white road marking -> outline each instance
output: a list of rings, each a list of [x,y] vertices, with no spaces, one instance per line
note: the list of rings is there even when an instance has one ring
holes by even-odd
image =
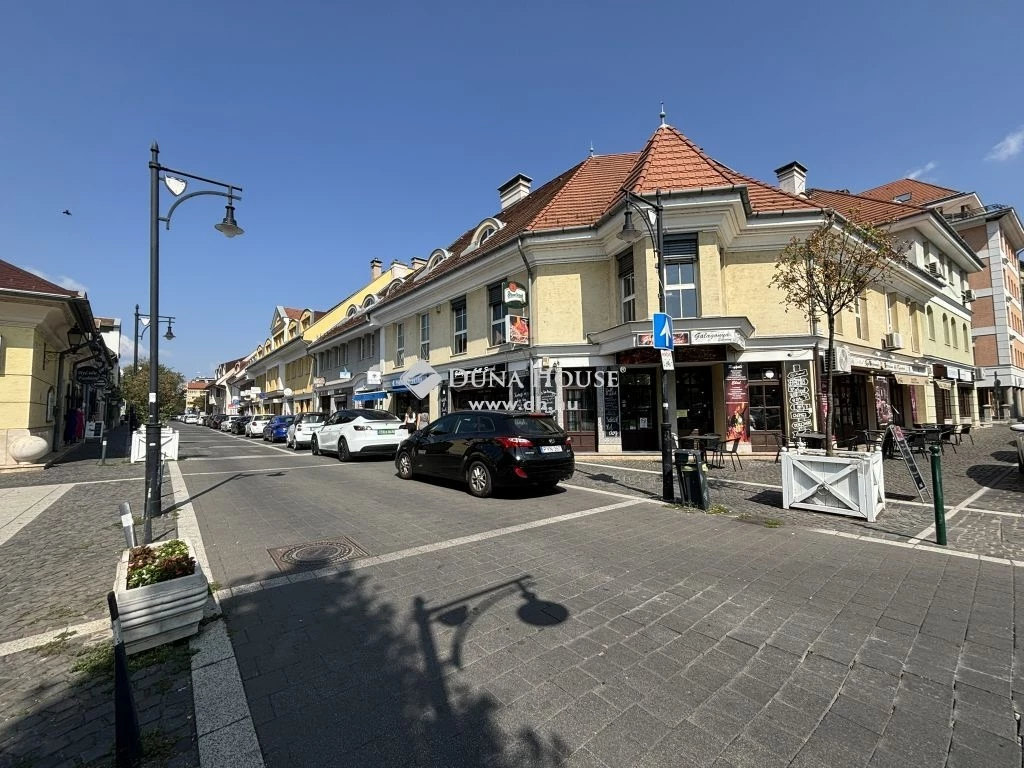
[[[969,506],[988,491],[990,487],[982,487],[977,491],[945,514],[945,519],[947,523],[961,511]],[[935,524],[933,523],[925,528],[909,541],[916,545],[931,534],[935,534]],[[993,484],[997,483],[1011,471],[1014,467],[1008,467],[1003,473],[994,479]]]
[[[71,489],[72,484],[53,484],[0,489],[0,545],[12,538],[15,534],[41,514]]]
[[[1024,562],[976,554],[934,545],[921,543],[916,543],[912,540],[905,542],[886,539],[865,535],[825,529],[807,528],[811,532],[874,543],[922,551],[935,552],[952,556],[1019,567],[1024,567]]]
[[[258,582],[222,589],[216,594],[221,597],[230,597],[282,586],[299,581],[304,581],[332,576],[340,571],[358,570],[423,554],[431,553],[464,545],[563,522],[636,505],[647,500],[639,498],[628,498],[628,500],[603,506],[492,530],[397,551],[383,555],[359,559],[340,565],[302,573],[278,576]]]
[[[0,657],[39,647],[52,642],[62,635],[67,634],[77,636],[87,636],[101,632],[109,633],[111,629],[110,620],[102,619],[75,625],[71,625],[62,629],[50,630],[40,634],[0,643]]]
[[[201,472],[183,472],[183,476],[192,477],[213,475],[234,474],[250,474],[254,475],[277,471],[305,469],[332,468],[340,469],[351,467],[354,465],[335,462],[311,465],[295,465],[275,467],[249,468],[251,469],[239,468],[228,470]]]

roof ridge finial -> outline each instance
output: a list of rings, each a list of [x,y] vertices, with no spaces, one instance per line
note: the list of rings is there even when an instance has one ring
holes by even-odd
[[[664,100],[661,103],[661,109],[659,117],[661,122],[660,123],[661,127],[666,127],[666,113],[664,107]]]
[[[593,142],[591,139],[589,150],[589,156],[592,157],[595,155],[595,151]]]

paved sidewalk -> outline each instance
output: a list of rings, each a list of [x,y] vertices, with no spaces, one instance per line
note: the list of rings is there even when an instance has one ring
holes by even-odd
[[[658,463],[586,457],[571,484],[593,489],[597,513],[564,520],[553,498],[552,522],[404,553],[220,592],[234,656],[209,660],[198,674],[188,644],[179,644],[132,674],[151,765],[198,766],[200,736],[225,725],[209,718],[220,688],[220,661],[240,671],[247,701],[231,698],[232,719],[248,706],[266,765],[690,767],[975,766],[1022,766],[1019,733],[1022,655],[1016,622],[1016,588],[1024,583],[1024,493],[1007,436],[992,428],[943,458],[950,545],[945,552],[907,548],[915,540],[927,545],[933,508],[919,500],[900,460],[885,462],[889,509],[875,522],[781,509],[780,469],[770,461],[744,461],[743,468],[712,470],[713,499],[729,510],[721,515],[693,514],[660,502]],[[116,510],[125,499],[141,512],[144,466],[125,463],[117,429],[108,440],[108,466],[98,466],[99,443],[83,443],[46,471],[0,477],[0,768],[112,765],[112,693],[109,679],[72,670],[102,668],[110,636],[104,601],[123,542]],[[232,742],[204,757],[204,768],[233,764]],[[173,512],[153,527],[156,539],[178,534]],[[183,504],[165,480],[163,508]],[[219,620],[202,634],[226,638]],[[930,487],[927,461],[918,462]]]
[[[120,503],[128,500],[138,516],[143,507],[144,466],[125,463],[126,428],[109,433],[106,465],[100,465],[100,441],[80,442],[46,470],[0,475],[0,615],[0,768],[112,765],[113,733],[112,660],[106,595],[113,585],[116,564],[125,545],[117,508]],[[146,765],[183,767],[198,765],[190,673],[190,653],[187,643],[133,658],[132,682],[145,745],[152,757]],[[177,532],[173,515],[154,521],[154,539],[171,538]]]

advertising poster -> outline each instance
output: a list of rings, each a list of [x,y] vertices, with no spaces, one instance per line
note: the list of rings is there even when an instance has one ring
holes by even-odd
[[[506,319],[507,325],[507,333],[506,335],[508,342],[514,345],[529,345],[529,318],[516,315],[508,315]]]
[[[813,423],[813,403],[810,388],[809,368],[806,363],[799,362],[785,364],[785,393],[787,406],[788,428],[789,433],[794,434],[812,431]]]
[[[875,396],[876,416],[878,424],[888,424],[892,422],[892,410],[890,402],[889,381],[887,377],[881,376],[875,376]]]
[[[726,440],[738,439],[743,442],[749,442],[748,417],[748,409],[749,405],[747,373],[745,364],[731,364],[726,366],[725,387],[726,424]]]

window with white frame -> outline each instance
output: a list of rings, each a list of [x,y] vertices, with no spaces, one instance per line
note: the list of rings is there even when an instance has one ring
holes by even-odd
[[[852,305],[852,310],[854,315],[856,336],[860,339],[868,339],[867,314],[867,298],[862,296],[857,298]]]
[[[424,361],[429,361],[430,354],[430,317],[429,313],[422,313],[419,317],[420,345],[419,354],[420,359]]]
[[[619,290],[621,313],[621,322],[626,323],[636,319],[635,275],[632,253],[631,251],[618,257]]]
[[[699,272],[697,259],[698,255],[696,235],[676,235],[665,238],[664,246],[665,272],[665,283],[664,287],[666,312],[673,318],[692,318],[698,316],[698,284]]]
[[[372,359],[375,355],[375,334],[365,334],[359,338],[359,348],[360,360]]]
[[[502,286],[500,282],[488,286],[488,309],[490,324],[490,346],[497,346],[505,343],[505,319],[507,315],[507,309],[502,297]]]
[[[468,319],[465,295],[451,301],[452,323],[453,332],[452,349],[452,354],[455,355],[466,353],[468,346]]]
[[[395,358],[394,363],[396,367],[404,367],[405,342],[404,323],[396,323],[396,341]]]

